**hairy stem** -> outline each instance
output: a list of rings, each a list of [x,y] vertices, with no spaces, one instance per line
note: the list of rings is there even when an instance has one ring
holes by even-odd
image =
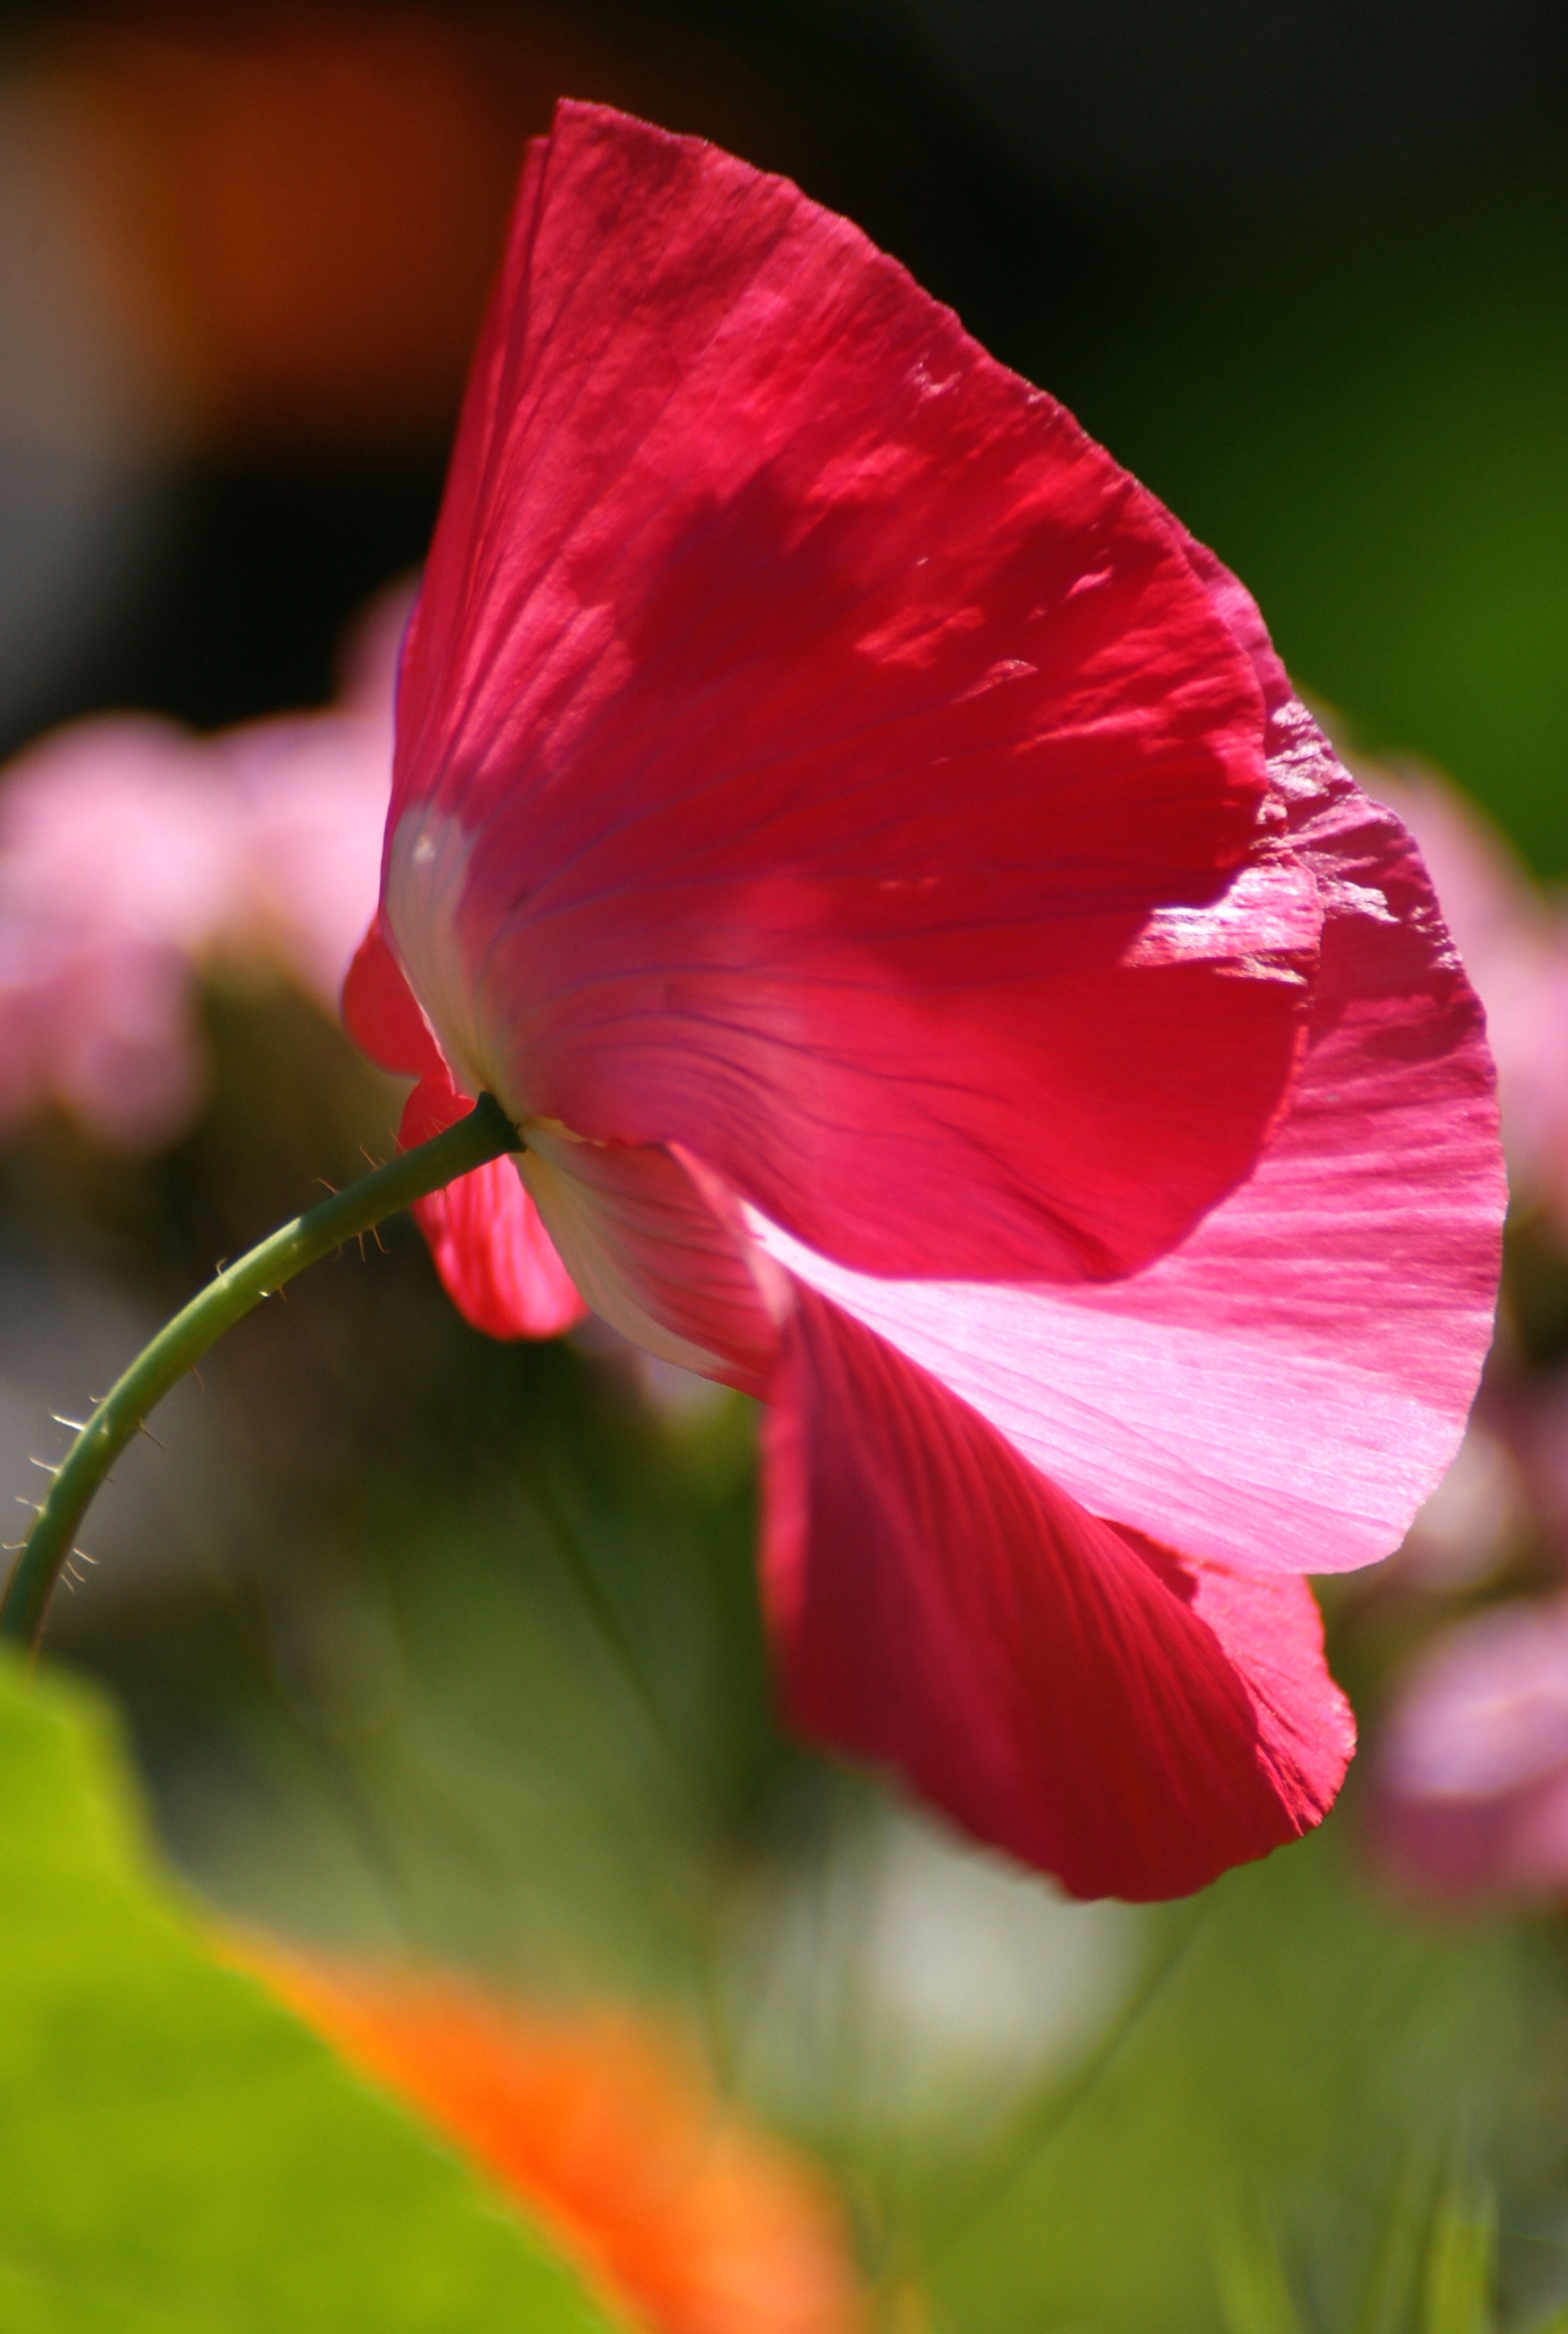
[[[71,1555],[82,1518],[111,1464],[164,1394],[237,1321],[306,1267],[370,1230],[386,1217],[499,1155],[524,1146],[492,1095],[484,1095],[466,1119],[398,1157],[276,1230],[239,1260],[226,1267],[160,1331],[124,1373],[79,1432],[24,1543],[0,1606],[0,1642],[35,1646],[42,1631],[53,1590]]]

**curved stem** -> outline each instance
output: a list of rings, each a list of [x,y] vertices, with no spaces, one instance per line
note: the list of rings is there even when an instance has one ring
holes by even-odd
[[[235,1323],[307,1266],[335,1250],[405,1206],[505,1153],[523,1148],[520,1137],[492,1096],[486,1095],[465,1119],[385,1164],[283,1227],[219,1274],[166,1326],[134,1361],[82,1428],[38,1512],[0,1604],[0,1643],[36,1645],[55,1583],[70,1557],[81,1521],[112,1462],[164,1394]]]

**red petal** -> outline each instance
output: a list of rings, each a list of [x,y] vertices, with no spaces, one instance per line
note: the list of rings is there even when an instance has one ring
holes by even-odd
[[[515,1157],[497,1158],[414,1203],[413,1211],[447,1292],[469,1325],[496,1338],[545,1338],[572,1326],[587,1311],[521,1179]],[[457,1090],[444,1064],[419,1081],[406,1104],[399,1133],[400,1147],[409,1148],[440,1132],[472,1109],[472,1100]]]
[[[573,1325],[586,1311],[509,1157],[488,1163],[415,1203],[411,1210],[428,1244],[440,1278],[458,1309],[472,1326],[497,1338],[549,1337]],[[341,1013],[350,1034],[383,1069],[419,1078],[405,1105],[399,1145],[407,1150],[441,1132],[472,1109],[472,1100],[458,1090],[376,920],[361,942],[345,979]]]
[[[1050,400],[1003,369],[852,227],[727,156],[595,108],[569,105],[530,160],[402,675],[387,908],[450,1056],[469,1072],[469,1019],[506,1107],[621,1144],[681,1143],[802,1239],[866,1270],[1074,1280],[1129,1269],[1167,1247],[1250,1167],[1290,1080],[1318,914],[1312,882],[1269,844],[1257,683],[1157,505]],[[428,980],[431,929],[444,921],[451,973]]]
[[[398,962],[388,946],[379,914],[365,934],[350,964],[341,995],[341,1018],[349,1035],[379,1066],[393,1074],[419,1076],[445,1067],[440,1051]]]
[[[414,1211],[449,1294],[471,1325],[496,1337],[546,1336],[572,1326],[587,1309],[577,1283],[599,1313],[649,1351],[751,1392],[761,1392],[776,1355],[776,1335],[765,1292],[779,1277],[746,1233],[734,1202],[705,1170],[659,1147],[625,1148],[577,1142],[544,1127],[530,1126],[526,1154],[493,1162],[415,1204]],[[344,1018],[351,1034],[385,1068],[422,1073],[404,1112],[399,1142],[407,1149],[453,1124],[472,1104],[457,1087],[377,921],[360,947],[344,987]]]
[[[978,1837],[1057,1876],[1073,1894],[1147,1899],[1185,1893],[1309,1828],[1332,1802],[1353,1745],[1353,1721],[1323,1666],[1318,1612],[1303,1582],[1253,1579],[1185,1561],[1101,1522],[1027,1463],[975,1411],[831,1305],[803,1290],[769,1425],[765,1578],[793,1716],[804,1729],[854,1755],[890,1763]]]
[[[586,1143],[534,1126],[519,1167],[578,1286],[594,1310],[648,1352],[751,1394],[764,1392],[778,1353],[775,1312],[784,1300],[784,1278],[748,1236],[733,1199],[696,1162],[658,1147],[629,1148]]]
[[[1101,1513],[1203,1557],[1259,1568],[1323,1571],[1353,1567],[1390,1553],[1456,1452],[1492,1331],[1505,1192],[1491,1071],[1479,1007],[1459,968],[1409,834],[1353,785],[1302,707],[1271,683],[1271,765],[1296,824],[1295,844],[1321,882],[1327,911],[1306,1060],[1290,1114],[1255,1173],[1176,1250],[1144,1273],[1116,1287],[1050,1292],[890,1284],[858,1278],[774,1238],[781,1259],[942,1378],[1077,1498]]]
[[[520,1180],[515,1162],[508,1158],[495,1160],[415,1204],[413,1210],[445,1286],[459,1311],[473,1326],[496,1338],[547,1338],[571,1328],[587,1310]]]

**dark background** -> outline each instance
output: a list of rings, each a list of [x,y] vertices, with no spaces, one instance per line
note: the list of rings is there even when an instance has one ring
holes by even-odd
[[[1568,870],[1568,227],[1563,12],[1533,0],[839,0],[621,7],[585,0],[572,8],[445,9],[433,22],[472,111],[467,187],[442,146],[389,158],[373,96],[348,118],[344,173],[370,148],[398,204],[444,227],[459,290],[441,306],[418,260],[405,282],[423,337],[420,386],[399,401],[395,379],[406,356],[365,292],[359,400],[351,347],[311,366],[307,318],[293,373],[248,379],[243,352],[184,440],[163,449],[152,515],[79,626],[68,620],[0,713],[8,741],[89,706],[141,702],[209,726],[324,697],[341,622],[380,580],[418,561],[432,516],[461,364],[521,136],[544,125],[555,90],[608,98],[727,141],[858,219],[1005,357],[1060,396],[1254,587],[1297,679],[1341,710],[1370,746],[1432,757],[1496,808],[1544,869]],[[395,25],[418,12],[229,8],[9,12],[14,53],[91,76],[125,38],[188,43],[271,81],[244,153],[258,241],[313,134],[287,92],[310,77],[313,24],[362,52],[368,77],[397,78]],[[180,215],[204,208],[210,169],[194,151],[164,155],[161,265],[191,275]],[[143,92],[143,142],[179,145]],[[352,229],[333,265],[354,270]]]

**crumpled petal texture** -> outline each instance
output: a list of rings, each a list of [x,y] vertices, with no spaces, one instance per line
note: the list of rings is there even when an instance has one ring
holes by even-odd
[[[1269,707],[1270,769],[1328,906],[1307,1057],[1293,1108],[1254,1175],[1169,1257],[1112,1287],[1047,1289],[885,1281],[847,1273],[753,1219],[774,1257],[811,1287],[775,1416],[768,1575],[791,1710],[818,1737],[895,1764],[965,1825],[1087,1894],[1171,1895],[1303,1829],[1331,1803],[1354,1738],[1325,1670],[1311,1596],[1279,1574],[1353,1567],[1389,1553],[1457,1448],[1491,1333],[1504,1201],[1493,1080],[1481,1020],[1407,833],[1355,787],[1285,682],[1242,587],[1194,546],[1217,597],[1255,656]],[[1170,1543],[1195,1593],[1179,1620],[1127,1564]],[[857,1346],[826,1327],[841,1307],[878,1336]],[[1208,1625],[1233,1676],[1197,1647],[1194,1621]],[[1226,1779],[1194,1782],[1200,1735]],[[867,1420],[890,1413],[889,1384],[898,1423],[880,1442]],[[1185,1721],[1162,1661],[1188,1681]]]
[[[813,1248],[866,1271],[1073,1281],[1127,1271],[1169,1247],[1251,1167],[1290,1085],[1319,914],[1311,878],[1274,843],[1257,683],[1159,506],[1049,399],[996,364],[857,230],[729,157],[594,108],[566,105],[528,168],[403,669],[385,902],[390,935],[465,1083],[491,1085],[511,1114],[623,1145],[679,1144]]]
[[[1263,1569],[1332,1572],[1388,1555],[1457,1451],[1492,1329],[1504,1193],[1491,1070],[1478,1007],[1456,961],[1409,835],[1348,779],[1303,708],[1291,702],[1272,720],[1273,769],[1300,817],[1298,845],[1319,873],[1329,909],[1308,1053],[1292,1111],[1254,1174],[1177,1249],[1143,1273],[1102,1288],[1046,1290],[884,1281],[851,1275],[759,1225],[775,1258],[918,1360],[975,1405],[1027,1456],[1096,1511],[1206,1558]]]

